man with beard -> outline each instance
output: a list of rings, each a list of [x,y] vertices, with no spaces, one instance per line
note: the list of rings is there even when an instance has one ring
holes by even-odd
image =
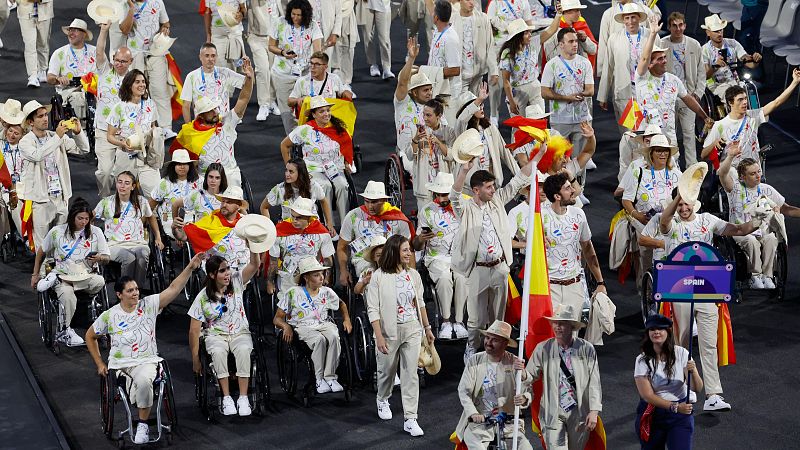
[[[407,170],[411,171],[411,162],[406,159],[404,155],[411,154],[411,139],[415,136],[418,126],[424,125],[423,111],[425,105],[432,97],[432,83],[424,73],[418,72],[412,75],[412,69],[416,58],[419,52],[419,46],[414,38],[409,38],[407,42],[407,55],[405,64],[399,74],[393,102],[394,106],[394,116],[397,135],[396,149],[403,159]]]
[[[85,127],[86,107],[86,99],[82,88],[80,84],[75,85],[73,80],[80,78],[88,73],[97,71],[95,62],[96,54],[96,47],[85,42],[92,40],[93,35],[85,21],[79,19],[75,19],[67,26],[62,27],[62,31],[68,38],[68,44],[57,49],[50,58],[47,76],[47,83],[55,86],[56,92],[61,98],[65,106],[71,106],[76,116],[82,120],[81,124]]]

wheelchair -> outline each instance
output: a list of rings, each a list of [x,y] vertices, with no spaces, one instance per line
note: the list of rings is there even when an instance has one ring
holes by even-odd
[[[748,73],[744,73],[745,63],[738,61],[732,61],[727,64],[733,74],[736,83],[746,90],[748,98],[748,109],[759,109],[761,105],[757,87]],[[729,112],[729,107],[725,102],[720,100],[715,94],[708,89],[707,88],[699,102],[701,107],[712,120],[718,121],[725,117]],[[698,119],[696,130],[703,130],[704,123]]]
[[[403,210],[407,200],[412,201],[415,199],[412,193],[409,197],[408,191],[413,190],[412,177],[410,173],[405,170],[401,157],[396,153],[391,153],[385,163],[384,172],[384,181],[389,201],[393,205]]]
[[[218,378],[212,364],[210,354],[206,351],[205,340],[201,335],[199,353],[201,368],[200,374],[195,374],[195,398],[203,414],[209,422],[214,422],[222,413],[222,401],[223,395],[218,382]],[[264,338],[253,336],[253,343],[254,347],[251,353],[251,371],[249,380],[248,397],[253,412],[259,416],[266,415],[271,399],[269,376],[266,363],[267,344]],[[238,390],[238,384],[234,373],[229,378],[229,385],[232,393]],[[229,354],[228,363],[230,368],[235,366],[235,360],[233,354]]]
[[[240,166],[241,185],[244,195],[245,200],[247,201],[249,205],[248,212],[252,214],[259,214],[258,205],[261,203],[256,203],[255,197],[252,190],[251,185],[248,180],[247,176],[242,172]]]
[[[715,236],[714,241],[714,245],[726,260],[734,262],[735,268],[734,299],[737,304],[742,302],[744,290],[750,290],[749,282],[750,274],[748,267],[748,262],[747,255],[735,241],[732,237],[724,236]],[[788,283],[788,245],[778,236],[778,245],[776,251],[776,258],[773,268],[773,275],[776,288],[770,291],[770,297],[782,302],[785,297],[785,290]]]
[[[348,185],[348,211],[358,207],[358,196],[354,180],[352,174],[345,171],[344,175]],[[361,171],[363,166],[362,157],[360,146],[354,144],[354,164],[357,171]],[[302,145],[297,144],[293,144],[290,154],[292,159],[303,159]],[[335,200],[331,202],[331,211],[338,211],[338,206]],[[324,216],[321,209],[318,204],[318,209],[320,217]],[[252,208],[255,208],[253,201],[250,204]]]
[[[94,124],[96,112],[97,100],[95,95],[85,91],[84,92],[87,108],[85,117],[80,118],[82,130],[86,133],[89,144],[91,159],[96,159],[95,146],[95,133]],[[61,120],[66,120],[77,116],[71,105],[64,105],[63,101],[60,95],[57,94],[50,98],[51,109],[49,113],[49,121],[51,132],[55,130]],[[73,77],[70,87],[81,87],[80,77]]]
[[[132,411],[128,390],[125,381],[129,376],[110,368],[106,377],[101,377],[100,387],[101,399],[100,407],[103,432],[108,439],[116,439],[119,447],[124,448],[126,444],[125,435],[132,443],[134,433],[133,416],[139,412]],[[155,438],[149,440],[148,445],[161,441],[164,437],[168,445],[171,444],[178,425],[178,420],[176,412],[175,399],[171,374],[166,360],[161,360],[158,364],[156,377],[153,384],[154,393],[153,406],[156,412],[155,424],[149,419],[150,424],[157,426],[157,434]],[[114,436],[115,412],[117,403],[121,403],[124,407],[126,422],[127,427],[119,431]]]
[[[348,308],[353,329],[352,334],[353,372],[355,379],[363,386],[371,386],[373,391],[377,392],[377,377],[376,346],[373,329],[367,313],[366,298],[362,295],[355,293],[353,289],[355,281],[347,287],[345,296],[348,300]],[[352,264],[348,264],[348,268],[351,273],[351,280],[359,279],[355,274],[355,269]]]

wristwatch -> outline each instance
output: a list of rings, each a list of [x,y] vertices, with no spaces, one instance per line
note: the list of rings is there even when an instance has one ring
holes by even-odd
[[[600,286],[604,286],[607,284],[603,281],[598,281],[597,280],[596,285]]]

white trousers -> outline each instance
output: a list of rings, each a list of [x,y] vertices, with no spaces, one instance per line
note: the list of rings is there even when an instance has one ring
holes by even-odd
[[[139,408],[149,408],[153,406],[154,389],[153,384],[157,374],[157,363],[145,363],[139,365],[118,369],[126,375],[126,377],[118,377],[119,382],[127,382],[129,397],[131,404]]]
[[[228,356],[231,352],[234,356],[236,364],[236,376],[240,378],[249,378],[251,373],[251,353],[253,349],[253,343],[249,331],[244,331],[233,335],[218,335],[208,334],[204,336],[206,350],[211,357],[213,367],[216,374],[219,379],[227,378],[229,375]]]
[[[322,186],[329,204],[333,206],[334,196],[339,216],[339,221],[340,227],[343,222],[345,216],[349,210],[349,187],[345,177],[342,173],[330,181],[324,173],[315,172],[311,173],[313,180],[318,182]]]
[[[697,162],[696,140],[695,131],[695,123],[696,115],[692,110],[688,108],[682,100],[676,101],[676,118],[681,129],[685,163],[687,167]]]
[[[248,43],[251,50],[255,71],[257,99],[259,106],[268,106],[275,100],[274,96],[274,92],[271,88],[271,67],[273,56],[268,50],[268,36],[260,36],[250,33],[247,39]]]
[[[275,90],[276,100],[278,106],[281,113],[281,117],[284,127],[285,133],[288,135],[297,125],[297,121],[295,117],[293,108],[288,106],[288,101],[289,95],[294,87],[297,77],[274,73],[271,74],[272,84]]]
[[[416,419],[419,396],[419,380],[417,372],[418,362],[422,336],[422,328],[419,321],[415,320],[397,325],[397,340],[386,339],[389,354],[384,354],[376,349],[377,371],[377,400],[382,401],[387,400],[391,397],[395,377],[399,369],[401,395],[405,419]]]
[[[697,329],[698,344],[703,378],[704,388],[706,395],[721,394],[722,390],[718,368],[717,347],[717,338],[719,314],[717,305],[713,303],[696,303],[694,313]],[[674,302],[673,306],[680,332],[679,345],[688,349],[690,340],[692,336],[689,329],[690,325],[690,304]]]
[[[47,234],[54,226],[62,224],[66,222],[68,210],[67,202],[62,196],[56,197],[51,196],[47,202],[32,202],[32,215],[33,221],[34,243],[36,249],[39,249]]]
[[[488,450],[489,445],[496,442],[495,427],[491,426],[487,427],[485,423],[468,423],[463,435],[464,442],[469,450],[478,449]],[[518,449],[523,450],[529,450],[533,448],[524,434],[523,420],[520,420],[520,428],[523,428],[519,434]],[[504,427],[505,442],[508,449],[512,449],[513,437],[513,421]]]
[[[583,426],[584,417],[579,417],[576,407],[569,412],[560,411],[557,428],[542,427],[542,438],[548,450],[583,450],[589,437],[589,433]],[[553,406],[560,408],[557,404]]]
[[[20,29],[24,45],[24,55],[26,70],[29,77],[36,74],[40,71],[47,71],[48,67],[50,50],[49,45],[49,41],[52,19],[43,20],[24,18],[19,18]]]
[[[465,306],[468,295],[467,279],[463,274],[457,273],[452,271],[449,263],[439,260],[432,260],[427,266],[431,278],[434,283],[438,299],[440,303],[441,312],[443,321],[449,321],[451,314],[451,310],[455,300],[455,322],[463,323]]]
[[[391,42],[390,38],[391,12],[379,12],[371,10],[364,16],[365,24],[362,33],[367,62],[370,65],[377,65],[385,70],[391,69]],[[380,59],[376,61],[376,39],[378,48],[377,50],[380,55]]]
[[[775,234],[771,232],[760,236],[756,236],[752,234],[744,236],[734,236],[733,238],[746,254],[748,261],[748,269],[751,274],[761,274],[768,277],[772,277],[773,273],[773,267],[777,251],[778,240]]]
[[[102,275],[96,274],[92,274],[88,279],[75,282],[62,281],[54,286],[54,290],[60,302],[64,309],[65,315],[65,321],[64,326],[69,327],[77,306],[77,301],[76,292],[84,292],[89,295],[96,294],[105,287],[105,280]]]
[[[475,266],[467,279],[468,292],[467,299],[467,314],[468,344],[475,350],[482,348],[482,336],[478,331],[498,319],[502,321],[506,310],[509,267],[503,261],[493,267]]]
[[[313,362],[315,374],[317,380],[333,380],[337,379],[336,371],[337,371],[341,349],[338,330],[336,324],[332,322],[327,321],[314,326],[299,326],[295,328],[296,335],[312,350],[311,358]]]

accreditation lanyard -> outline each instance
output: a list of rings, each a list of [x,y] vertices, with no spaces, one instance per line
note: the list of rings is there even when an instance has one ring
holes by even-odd
[[[575,72],[567,62],[562,56],[559,56],[559,57],[561,61],[568,71],[576,83],[576,84],[580,90],[582,83],[582,81],[581,80]]]
[[[438,44],[441,39],[448,30],[449,30],[450,26],[449,23],[448,25],[437,37],[434,41],[432,48],[438,48]]]
[[[135,20],[139,20],[142,12],[145,8],[147,6],[148,0],[145,0],[142,4],[142,5],[134,15]]]
[[[634,78],[634,74],[638,67],[641,36],[642,36],[642,32],[641,27],[637,33],[637,38],[635,46],[630,34],[629,34],[626,29],[625,34],[629,42],[631,49],[631,54],[633,61],[633,69],[631,73],[632,81]]]
[[[672,48],[672,52],[675,58],[679,64],[685,68],[685,59],[682,59],[679,53],[679,51],[678,53],[674,47]],[[683,53],[685,56],[685,49],[684,52],[680,52]]]
[[[73,68],[79,72],[83,72],[81,69],[85,61],[88,56],[88,48],[86,44],[84,44],[83,51],[83,58],[79,61],[77,56],[72,46],[68,46],[71,53],[72,58],[75,63]],[[76,73],[78,74],[73,75],[80,75],[80,73]]]
[[[77,247],[80,242],[82,241],[83,237],[83,233],[82,231],[72,245],[70,249],[66,254],[61,260],[62,262],[68,260],[72,254],[73,254]]]
[[[747,120],[747,115],[744,115],[737,131],[734,135],[731,136],[731,142],[738,141],[741,134],[744,128],[745,124]]]
[[[309,77],[310,85],[309,91],[309,95],[312,96],[323,95],[323,91],[326,85],[327,85],[328,77],[327,71],[325,75],[325,79],[323,82],[319,93],[316,93],[314,89],[314,81],[313,77]]]
[[[19,153],[18,147],[11,149],[10,144],[6,141],[4,141],[4,145],[3,154],[5,155],[9,155],[11,159],[12,163],[12,181],[14,182],[18,181],[17,179],[19,171],[17,167],[17,157]]]
[[[319,312],[306,287],[302,287],[303,291],[308,301],[311,311],[315,316],[319,322],[323,321]]]
[[[209,211],[213,211],[215,209],[205,194],[205,192],[201,190],[200,193],[204,201],[206,206],[209,210]]]
[[[201,76],[201,80],[202,84],[199,89],[203,93],[210,97],[211,95],[207,91],[206,81],[203,68],[200,69]],[[219,75],[216,67],[213,69],[214,83],[216,86],[214,93],[214,97],[216,97],[219,89]]]
[[[144,99],[140,99],[140,105],[139,110],[134,121],[136,125],[141,125],[144,115]]]
[[[515,19],[519,18],[513,6],[509,1],[510,0],[504,0],[504,2],[506,5],[509,11],[514,17]]]
[[[747,205],[750,202],[748,194],[748,189],[745,184],[744,182],[740,182],[740,183],[742,187],[742,198],[743,206]],[[756,197],[754,198],[758,199],[761,195],[761,192],[760,183],[758,184],[756,188]]]
[[[670,192],[672,191],[672,185],[669,173],[669,170],[667,166],[665,169],[665,182],[668,188],[667,191]],[[655,188],[656,182],[656,178],[655,171],[653,167],[651,167],[651,175],[653,188],[654,192],[656,192]]]
[[[295,33],[295,26],[291,24],[291,34],[288,38],[292,47],[296,54],[299,59],[302,48],[302,37],[305,32],[305,26],[300,26],[300,34],[298,38]],[[299,43],[299,46],[295,45]]]
[[[130,209],[131,205],[131,202],[129,201],[125,209],[122,213],[118,219],[115,219],[116,223],[116,228],[115,226],[114,232],[116,233],[122,225],[123,221],[123,220]]]

